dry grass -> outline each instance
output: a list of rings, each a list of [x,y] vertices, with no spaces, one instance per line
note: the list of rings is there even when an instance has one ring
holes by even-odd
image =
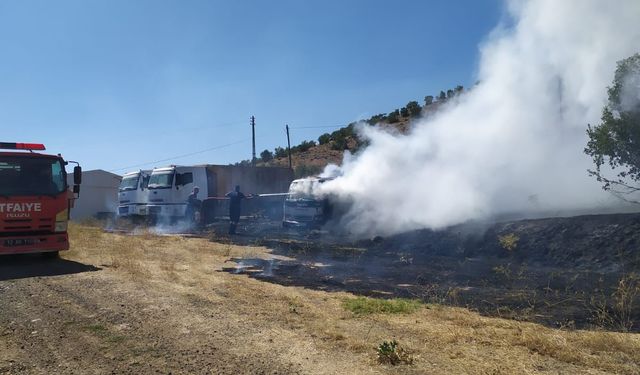
[[[447,307],[435,304],[403,310],[404,314],[354,314],[345,309],[345,301],[367,301],[357,306],[371,307],[379,304],[344,293],[332,293],[275,285],[239,275],[217,272],[229,257],[248,256],[264,256],[266,248],[213,243],[203,239],[157,236],[149,233],[133,236],[105,233],[98,228],[71,224],[70,229],[73,250],[62,254],[65,258],[96,265],[145,285],[176,294],[178,298],[213,301],[256,330],[250,332],[252,341],[237,349],[248,351],[269,351],[282,358],[294,358],[304,364],[307,373],[348,368],[350,373],[385,373],[389,371],[407,373],[527,374],[550,373],[605,373],[640,374],[640,335],[594,331],[571,331],[552,329],[534,324],[481,316],[466,309]],[[376,362],[376,349],[379,343],[396,339],[412,355],[413,363],[386,368]]]

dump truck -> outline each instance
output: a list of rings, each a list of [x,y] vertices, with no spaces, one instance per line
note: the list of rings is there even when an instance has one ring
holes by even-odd
[[[69,248],[67,229],[70,212],[74,199],[79,196],[81,180],[81,169],[77,162],[65,161],[61,155],[51,155],[33,152],[45,150],[45,145],[36,143],[22,143],[0,142],[0,149],[9,151],[0,151],[0,254],[43,253],[51,258],[57,256],[58,252]],[[65,167],[68,163],[75,163],[74,173],[73,190],[69,190],[67,182],[67,173]]]

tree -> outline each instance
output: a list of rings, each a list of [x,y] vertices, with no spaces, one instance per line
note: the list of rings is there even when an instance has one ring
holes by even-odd
[[[454,91],[450,89],[446,91],[448,92],[447,93],[446,95],[447,99],[450,99],[454,97]]]
[[[247,167],[252,165],[252,164],[251,160],[241,160],[240,162],[236,162],[235,165],[236,166],[242,166]]]
[[[389,114],[387,117],[389,123],[395,123],[399,121],[400,111],[397,109],[393,111],[389,113]]]
[[[421,113],[422,108],[420,106],[417,101],[410,101],[406,106],[411,117],[416,117],[420,115]]]
[[[401,116],[407,118],[405,117],[409,117],[409,109],[408,111],[407,107],[402,107],[400,110],[400,114]]]
[[[348,141],[345,137],[341,137],[333,140],[331,147],[334,150],[338,150],[340,151],[348,149]]]
[[[640,203],[640,201],[633,199],[632,194],[640,192],[640,58],[640,54],[637,54],[618,62],[612,86],[608,88],[608,103],[603,109],[601,123],[595,126],[588,125],[587,132],[589,139],[584,152],[592,157],[596,170],[588,170],[589,174],[603,184],[603,189],[611,192],[628,201]],[[606,177],[602,168],[606,163],[612,170],[619,170],[615,177]]]
[[[442,102],[446,101],[447,98],[445,93],[444,91],[440,91],[438,98],[438,101]]]
[[[264,162],[268,162],[272,160],[274,156],[272,152],[266,149],[260,153],[261,160]]]
[[[425,106],[429,106],[429,105],[433,104],[434,97],[431,95],[427,95],[429,96],[425,96],[424,100],[425,102]]]
[[[457,85],[454,90],[456,96],[461,94],[464,90],[464,87],[461,85]]]
[[[297,152],[305,152],[311,148],[316,146],[316,142],[314,141],[304,141],[295,147]]]
[[[321,145],[325,144],[330,142],[331,139],[331,135],[328,133],[323,133],[318,139],[318,143]]]
[[[370,125],[375,125],[385,120],[386,120],[386,115],[385,113],[381,113],[373,116],[369,119],[366,122]]]
[[[278,158],[284,158],[288,156],[288,153],[286,149],[281,147],[276,147],[274,151],[275,157]]]

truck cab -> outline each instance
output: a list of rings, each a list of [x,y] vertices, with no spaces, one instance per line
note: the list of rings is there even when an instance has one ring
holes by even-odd
[[[123,177],[119,187],[118,197],[119,203],[117,215],[121,217],[143,216],[147,215],[147,207],[149,191],[147,187],[150,177],[151,170],[140,170],[138,171],[126,173]]]
[[[150,176],[148,184],[148,196],[147,211],[150,216],[157,217],[181,218],[185,216],[188,198],[195,186],[201,187],[198,199],[206,199],[208,190],[206,168],[202,166],[168,166],[170,167],[157,168],[153,169]]]
[[[0,254],[34,253],[39,252],[55,255],[60,251],[69,249],[67,229],[70,209],[75,195],[79,193],[81,178],[81,170],[79,166],[74,167],[74,182],[73,193],[67,184],[66,161],[59,155],[50,155],[32,152],[36,150],[45,150],[44,144],[12,143],[0,142],[0,149],[10,149],[12,152],[0,152]]]
[[[334,178],[328,178],[312,177],[294,180],[289,187],[289,191],[284,203],[283,227],[319,227],[323,225],[331,218],[332,212],[332,208],[328,198],[319,197],[315,194],[316,190],[320,185]]]

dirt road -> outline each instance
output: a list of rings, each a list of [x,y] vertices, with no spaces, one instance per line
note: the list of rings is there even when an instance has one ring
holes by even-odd
[[[269,257],[264,247],[215,243],[206,240],[148,235],[130,236],[104,233],[98,228],[72,227],[73,250],[64,254],[61,260],[45,261],[36,256],[3,258],[0,267],[0,374],[242,374],[302,374],[545,373],[637,373],[640,362],[640,339],[637,335],[606,332],[560,331],[533,324],[484,317],[464,309],[428,305],[412,314],[357,316],[343,307],[344,300],[353,296],[340,292],[327,292],[269,283],[242,275],[221,271],[232,257]],[[397,339],[415,359],[414,363],[396,366],[376,364],[375,347],[383,341]]]

